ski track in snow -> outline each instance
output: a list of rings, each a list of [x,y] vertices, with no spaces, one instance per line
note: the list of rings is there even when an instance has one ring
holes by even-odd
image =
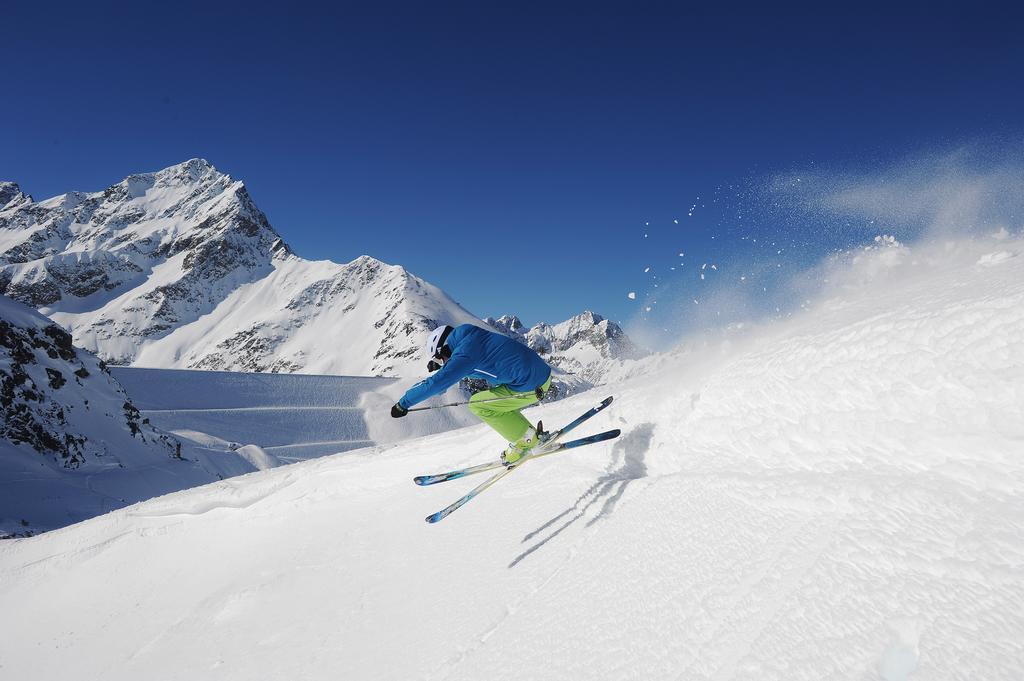
[[[621,439],[533,461],[436,526],[421,520],[472,487],[468,479],[418,489],[411,477],[485,460],[501,446],[484,426],[272,469],[163,497],[39,536],[0,543],[0,602],[17,620],[0,638],[0,673],[11,678],[60,679],[73,667],[80,679],[472,679],[873,680],[954,679],[1017,680],[1024,668],[1024,263],[1016,257],[982,259],[992,245],[969,244],[939,256],[925,252],[904,259],[867,255],[827,297],[801,316],[660,366],[658,373],[536,408],[549,425],[569,420],[608,393],[616,402],[584,429],[623,428]],[[999,251],[1018,252],[1021,245],[1003,240]]]
[[[291,463],[449,429],[460,423],[468,423],[473,417],[467,414],[432,412],[414,421],[381,425],[372,423],[378,414],[387,414],[391,405],[411,382],[388,378],[283,374],[237,374],[215,371],[162,370],[116,366],[112,372],[133,396],[139,409],[155,426],[217,454],[217,450],[231,449],[237,452],[241,444],[256,445],[276,462]]]

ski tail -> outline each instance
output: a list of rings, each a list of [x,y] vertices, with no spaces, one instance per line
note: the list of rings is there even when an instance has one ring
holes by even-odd
[[[614,399],[613,396],[609,396],[593,407],[582,414],[576,419],[567,425],[552,433],[545,443],[556,441],[610,405]]]
[[[622,433],[619,428],[599,433],[566,442],[559,443],[552,448],[534,453],[529,453],[522,459],[520,463],[552,454],[565,450],[596,443],[616,438]]]
[[[448,506],[426,517],[425,521],[432,524],[438,522],[460,508],[502,478],[514,471],[519,466],[507,467],[501,466],[503,470],[499,471],[469,492]]]
[[[456,479],[477,473],[483,472],[501,467],[502,463],[498,462],[490,462],[440,474],[415,476],[414,481],[417,485],[426,486],[448,481]]]
[[[560,449],[568,449],[613,439],[621,435],[621,429],[614,429],[566,442],[561,444]]]

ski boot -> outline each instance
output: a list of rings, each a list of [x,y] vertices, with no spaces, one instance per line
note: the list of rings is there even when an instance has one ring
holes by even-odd
[[[514,443],[510,443],[508,448],[503,451],[500,456],[502,464],[509,468],[516,465],[521,461],[522,457],[535,447],[548,439],[549,434],[543,431],[541,422],[538,422],[537,428],[530,427],[522,437]]]

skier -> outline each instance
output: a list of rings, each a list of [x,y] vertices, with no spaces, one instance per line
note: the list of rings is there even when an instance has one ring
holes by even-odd
[[[519,411],[539,401],[551,386],[551,369],[537,353],[523,344],[503,335],[469,324],[457,326],[441,326],[433,331],[424,347],[428,362],[427,369],[434,374],[411,387],[391,409],[392,418],[404,417],[412,406],[430,397],[441,393],[464,377],[483,378],[495,387],[472,395],[468,409],[498,432],[510,444],[501,454],[501,462],[507,466],[513,465],[541,441],[542,433],[540,426],[534,427]]]

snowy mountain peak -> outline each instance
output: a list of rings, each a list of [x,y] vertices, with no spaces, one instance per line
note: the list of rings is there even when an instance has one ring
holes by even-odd
[[[541,348],[552,354],[564,353],[580,346],[591,348],[603,359],[631,359],[643,354],[626,335],[619,325],[592,312],[588,311],[556,325],[538,324],[526,334],[527,341],[532,347]]]
[[[628,360],[638,359],[646,354],[631,341],[619,325],[591,311],[588,310],[554,326],[543,322],[527,329],[516,315],[504,315],[496,319],[488,317],[483,320],[485,324],[524,343],[545,357],[546,361],[558,371],[557,381],[565,394],[574,393],[604,382],[613,369],[621,369]]]
[[[157,171],[133,174],[127,177],[120,184],[138,188],[149,186],[170,187],[178,187],[215,182],[223,178],[231,181],[231,177],[217,170],[214,166],[204,159],[195,158]]]
[[[309,261],[296,256],[254,203],[245,186],[202,159],[193,159],[155,172],[134,174],[98,193],[74,192],[0,212],[0,292],[43,311],[71,330],[77,342],[111,363],[190,368],[365,374],[392,374],[412,369],[421,335],[442,320],[463,324],[474,318],[443,292],[402,269],[364,254],[347,264]]]
[[[522,337],[526,331],[525,327],[519,318],[515,315],[503,315],[497,319],[488,317],[483,320],[486,324],[501,332],[514,337]]]
[[[0,181],[0,207],[4,206],[8,203],[15,197],[21,194],[20,188],[15,182]]]
[[[385,270],[389,274],[393,276],[404,276],[408,274],[405,268],[399,265],[391,265],[369,255],[360,255],[349,263],[351,267],[375,273],[381,270]]]
[[[604,358],[617,359],[632,358],[642,354],[628,338],[619,325],[594,312],[588,310],[556,325],[541,322],[527,330],[516,315],[504,315],[496,319],[489,317],[482,321],[503,333],[518,338],[542,354],[564,353],[574,348],[579,349],[580,343],[593,348]]]
[[[605,320],[606,319],[602,316],[589,310],[587,310],[567,321],[578,323],[576,324],[584,324],[595,325]]]
[[[13,208],[26,203],[31,203],[31,198],[23,194],[20,189],[19,185],[13,182],[0,181],[0,211]]]
[[[169,179],[179,180],[185,183],[197,182],[201,177],[210,175],[215,176],[226,176],[226,174],[219,172],[210,162],[205,159],[199,158],[193,158],[183,162],[169,167],[155,173],[156,176]]]
[[[123,363],[132,361],[141,345],[209,312],[218,301],[245,281],[270,270],[272,259],[287,256],[290,251],[252,200],[243,184],[220,172],[205,160],[195,159],[155,172],[132,175],[98,193],[71,192],[39,203],[26,203],[0,212],[0,292],[42,310],[70,328],[76,336],[84,336],[83,345],[109,361]]]

